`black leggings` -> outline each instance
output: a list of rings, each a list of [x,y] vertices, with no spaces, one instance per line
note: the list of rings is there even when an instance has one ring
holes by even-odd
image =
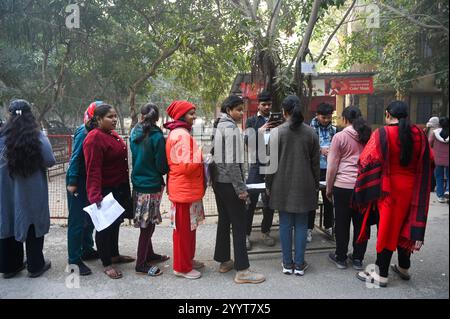
[[[107,228],[101,231],[96,233],[95,239],[97,248],[103,265],[105,267],[112,265],[112,257],[116,257],[119,256],[119,250],[118,246],[120,225],[122,221],[119,219]]]
[[[379,276],[388,278],[388,274],[390,263],[392,258],[393,252],[386,249],[385,248],[382,252],[377,254],[376,264],[379,268]],[[406,250],[400,247],[397,248],[398,255],[398,259],[399,267],[406,269],[410,269],[410,253]]]

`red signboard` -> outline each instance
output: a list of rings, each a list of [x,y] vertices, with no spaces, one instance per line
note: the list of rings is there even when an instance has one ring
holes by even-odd
[[[240,84],[240,88],[242,92],[242,96],[243,98],[247,98],[251,100],[256,100],[258,95],[264,88],[265,87],[263,82],[259,83],[247,83],[243,82]]]
[[[353,78],[331,78],[325,79],[325,95],[330,96],[350,94],[373,94],[374,90],[372,77],[355,77]]]

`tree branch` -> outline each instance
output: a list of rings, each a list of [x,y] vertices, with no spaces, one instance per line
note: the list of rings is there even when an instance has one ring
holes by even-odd
[[[267,31],[266,36],[269,40],[271,39],[273,35],[277,25],[280,11],[281,7],[281,4],[282,0],[277,0],[277,2],[275,6],[271,15],[271,16]]]
[[[395,13],[405,18],[411,22],[424,28],[429,29],[439,29],[444,30],[447,35],[449,34],[449,29],[442,25],[430,25],[423,23],[422,22],[411,17],[409,13],[406,13],[400,10],[389,5],[385,4],[378,0],[375,0],[375,3],[390,11]]]
[[[355,5],[357,0],[353,0],[353,1],[341,20],[334,30],[328,38],[326,42],[319,55],[315,61],[318,62],[322,57],[332,39],[339,29],[343,24]]]

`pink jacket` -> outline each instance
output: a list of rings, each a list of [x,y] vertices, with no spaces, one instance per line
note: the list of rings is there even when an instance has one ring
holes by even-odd
[[[444,166],[448,167],[449,165],[449,137],[445,141],[440,135],[441,129],[435,129],[429,138],[429,142],[431,147],[432,147],[434,155],[435,163],[438,166]]]
[[[348,126],[342,131],[336,134],[333,138],[327,159],[327,169],[326,182],[327,192],[331,193],[333,186],[348,189],[354,189],[356,181],[358,170],[357,164],[361,153],[365,146],[358,141],[358,133],[352,126]]]

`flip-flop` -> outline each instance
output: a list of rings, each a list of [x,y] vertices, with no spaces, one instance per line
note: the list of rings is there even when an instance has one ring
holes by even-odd
[[[410,280],[411,276],[408,274],[406,274],[399,270],[396,264],[392,264],[391,267],[392,270],[399,275],[400,278],[404,280]]]
[[[164,255],[155,254],[147,261],[150,262],[155,262],[157,263],[164,262],[170,259],[170,256]]]
[[[162,275],[163,273],[159,267],[155,266],[151,266],[148,271],[148,276],[150,276],[154,277]]]
[[[127,256],[119,255],[117,259],[115,258],[112,259],[112,263],[115,264],[119,264],[130,263],[135,261],[135,259],[129,256]]]
[[[114,279],[119,279],[123,277],[121,276],[123,276],[121,272],[113,268],[108,268],[110,269],[105,269],[104,272],[109,278]],[[110,272],[114,271],[117,274],[115,275]]]

